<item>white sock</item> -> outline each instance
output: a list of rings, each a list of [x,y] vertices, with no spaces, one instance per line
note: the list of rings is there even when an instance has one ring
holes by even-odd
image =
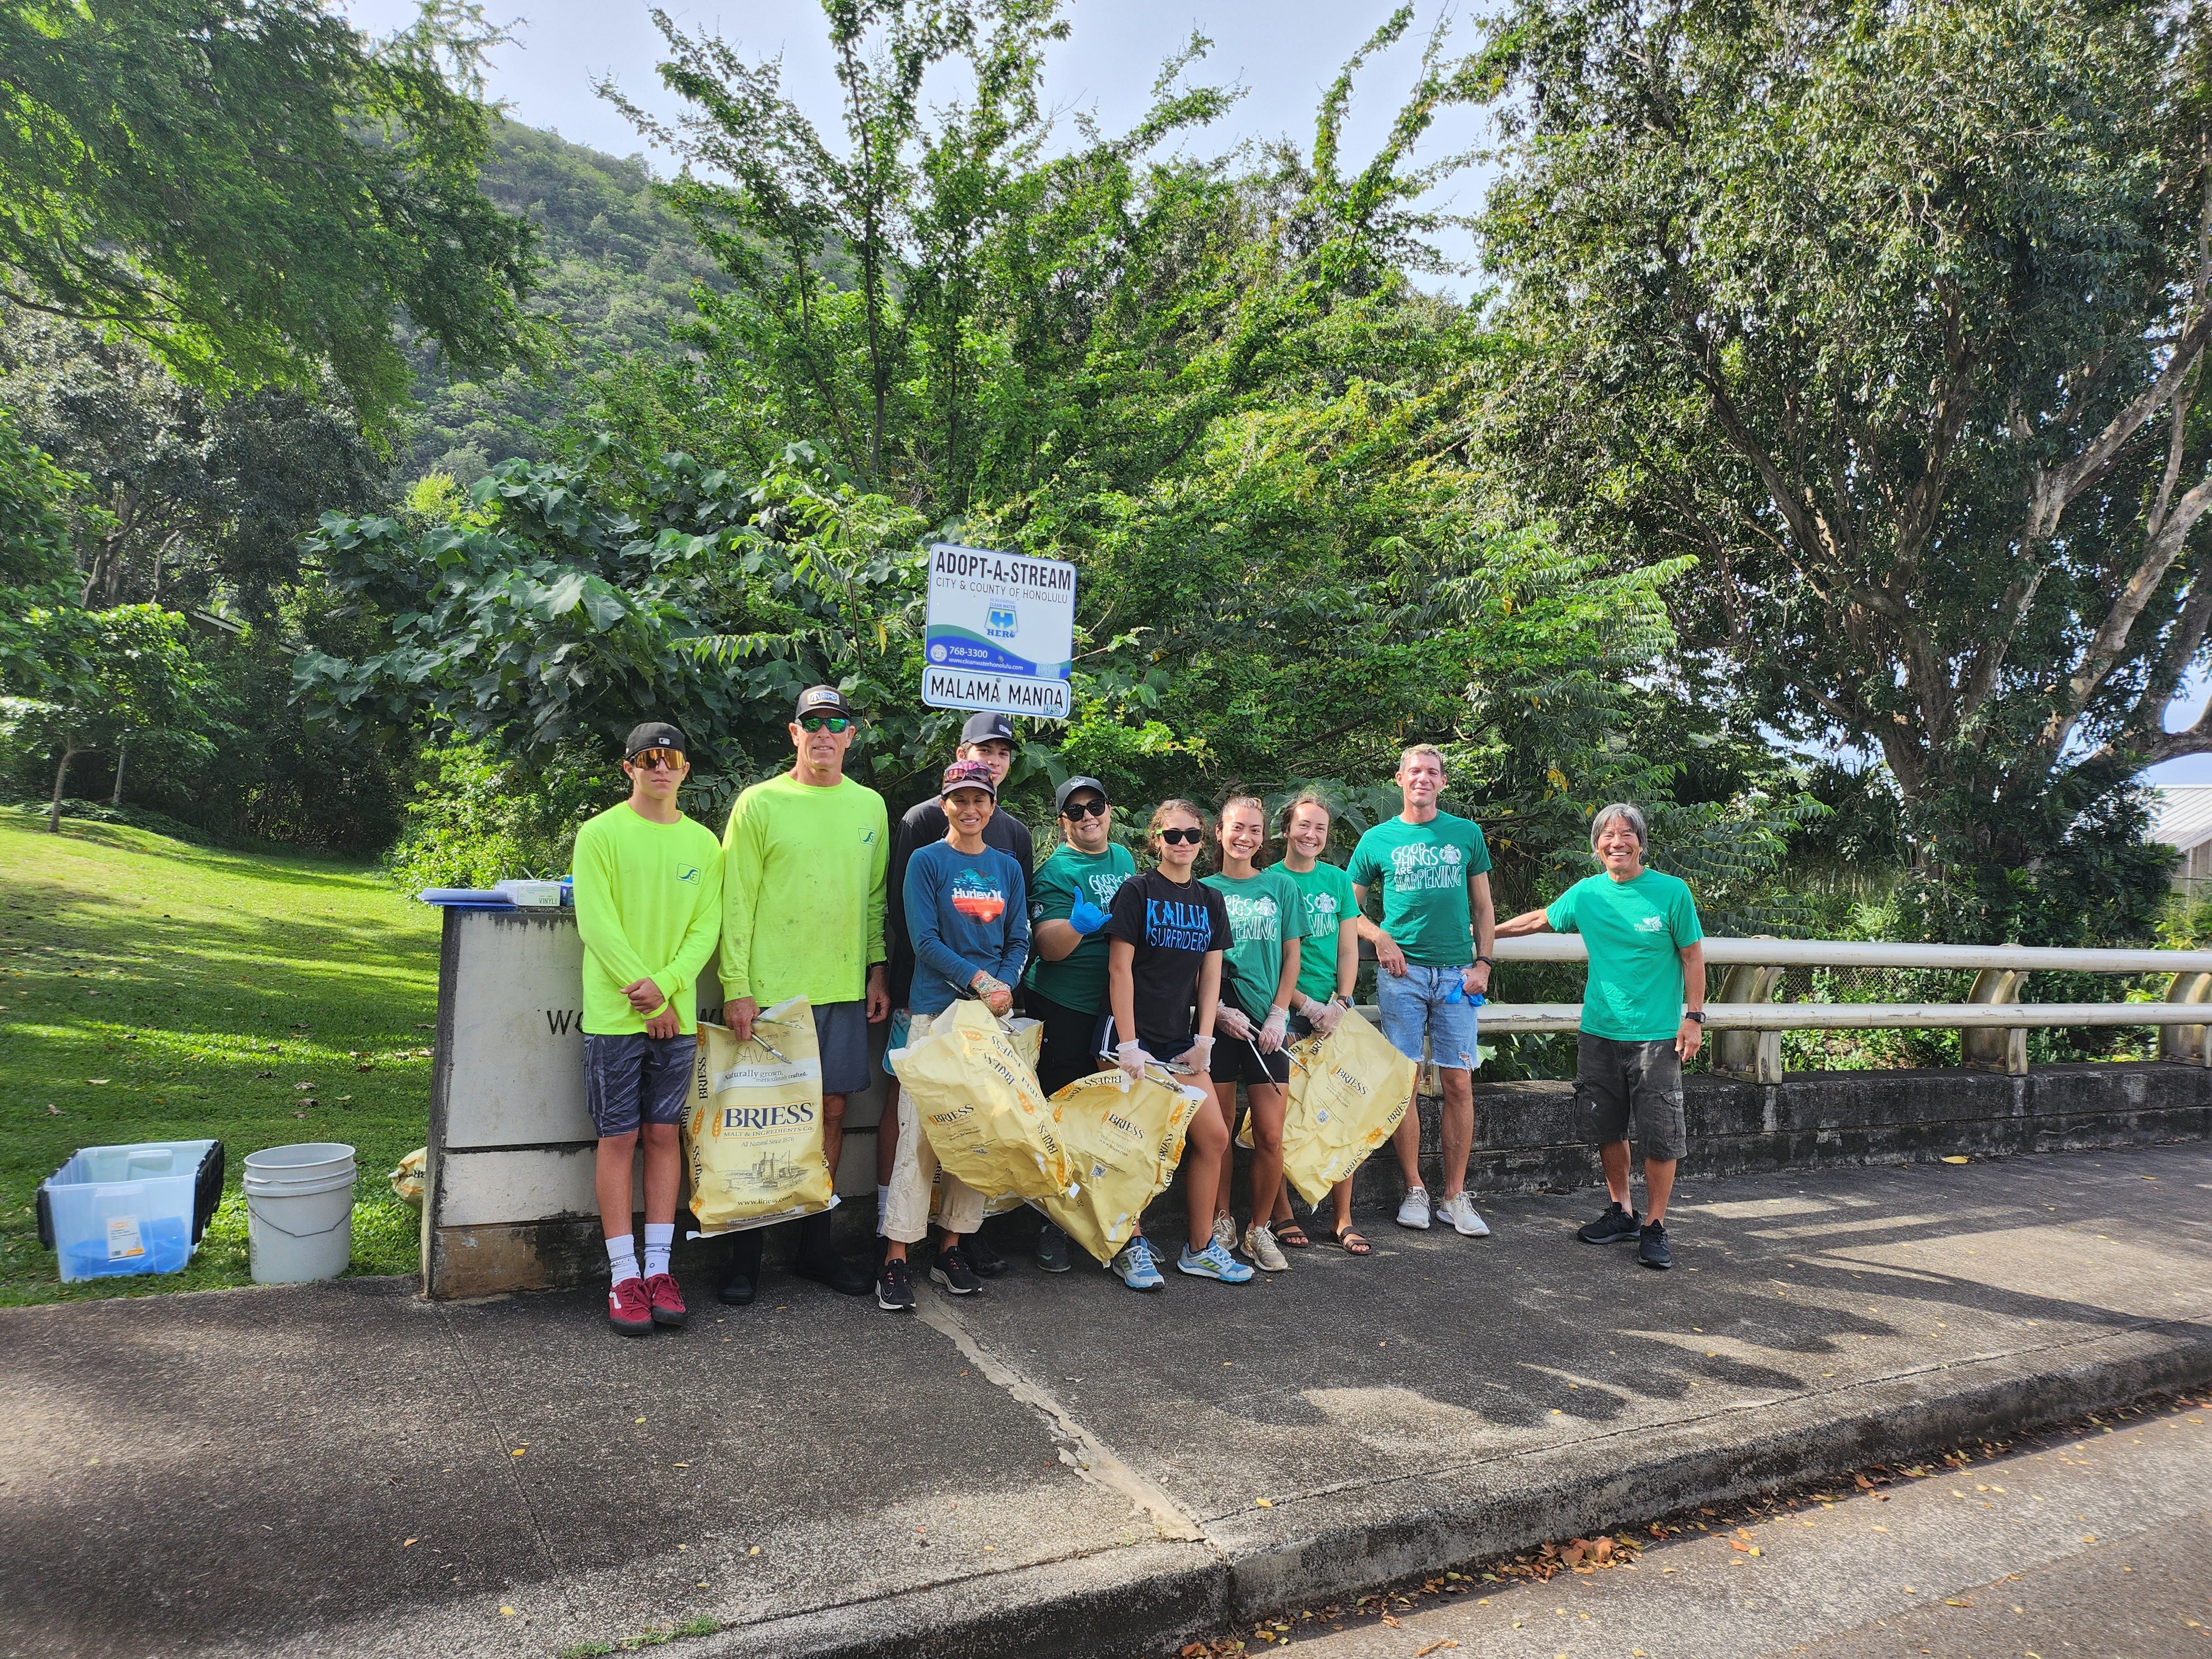
[[[645,1226],[645,1274],[648,1276],[667,1273],[674,1232],[674,1224],[648,1224]]]
[[[879,1183],[876,1189],[878,1202],[878,1214],[875,1231],[878,1237],[884,1237],[885,1219],[887,1214],[889,1184]]]
[[[640,1272],[635,1251],[635,1235],[626,1234],[608,1239],[606,1247],[611,1266],[612,1282],[617,1285],[627,1279],[640,1278]]]

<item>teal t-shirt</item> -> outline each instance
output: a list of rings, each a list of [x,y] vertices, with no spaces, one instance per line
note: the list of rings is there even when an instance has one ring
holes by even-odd
[[[1126,848],[1110,843],[1102,854],[1087,855],[1064,843],[1048,856],[1037,872],[1030,888],[1030,928],[1033,956],[1027,982],[1041,995],[1062,1006],[1087,1013],[1104,1011],[1109,969],[1107,935],[1103,929],[1086,936],[1069,956],[1057,962],[1046,961],[1035,947],[1036,925],[1044,920],[1067,920],[1079,897],[1109,912],[1121,884],[1134,873],[1133,858]]]
[[[1301,970],[1297,989],[1304,995],[1316,1001],[1327,1001],[1334,993],[1337,983],[1339,928],[1342,920],[1358,915],[1352,881],[1341,867],[1318,860],[1311,870],[1299,872],[1281,863],[1273,867],[1297,886],[1305,902],[1309,933],[1302,945]]]
[[[1348,870],[1350,879],[1359,886],[1381,889],[1382,929],[1401,947],[1409,963],[1429,967],[1465,967],[1475,956],[1468,889],[1469,878],[1490,872],[1492,865],[1482,831],[1474,821],[1441,811],[1432,820],[1415,825],[1396,817],[1370,828],[1357,843]]]
[[[1589,968],[1581,1023],[1583,1032],[1618,1041],[1653,1042],[1676,1036],[1685,1000],[1680,950],[1704,938],[1690,887],[1674,876],[1648,869],[1632,880],[1620,883],[1603,872],[1584,878],[1559,896],[1545,912],[1550,925],[1557,933],[1582,933],[1589,951]]]
[[[1223,994],[1227,998],[1235,986],[1234,1001],[1248,1017],[1257,1023],[1267,1018],[1281,977],[1284,939],[1304,939],[1309,926],[1304,896],[1297,884],[1276,866],[1240,880],[1218,873],[1203,878],[1204,884],[1222,894],[1230,918],[1231,942],[1224,952]]]

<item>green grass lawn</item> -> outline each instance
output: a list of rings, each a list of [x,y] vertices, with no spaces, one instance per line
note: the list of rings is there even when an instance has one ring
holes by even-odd
[[[418,1217],[392,1194],[386,1174],[426,1136],[437,971],[438,914],[404,899],[364,866],[329,860],[213,851],[122,826],[64,821],[59,837],[44,834],[42,820],[0,811],[0,1305],[242,1285],[250,1282],[241,1170],[246,1153],[285,1143],[329,1139],[356,1146],[360,1172],[353,1235],[354,1273],[414,1273],[417,1261]],[[55,1255],[37,1243],[36,1187],[79,1146],[215,1137],[228,1157],[223,1203],[186,1270],[61,1285]]]

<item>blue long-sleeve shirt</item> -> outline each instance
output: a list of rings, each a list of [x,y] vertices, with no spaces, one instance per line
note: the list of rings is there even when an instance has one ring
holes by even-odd
[[[917,1015],[936,1015],[960,997],[980,970],[1012,986],[1018,981],[1029,954],[1026,884],[1019,863],[1006,853],[989,847],[975,855],[959,852],[947,841],[939,841],[915,851],[907,866],[903,890],[904,913],[917,962],[908,1006]]]

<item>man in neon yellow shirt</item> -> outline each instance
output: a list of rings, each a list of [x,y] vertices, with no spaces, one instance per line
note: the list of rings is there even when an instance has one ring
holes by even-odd
[[[869,1085],[868,1026],[890,1016],[884,921],[890,841],[887,811],[881,795],[843,775],[857,718],[837,688],[820,684],[801,692],[789,730],[796,753],[793,770],[745,789],[734,804],[723,839],[723,908],[720,962],[726,1024],[743,1041],[762,1009],[803,994],[811,1010],[821,1054],[825,1156],[833,1174],[839,1165],[845,1097]],[[836,1255],[827,1212],[802,1220],[796,1272],[847,1295],[865,1295],[873,1288],[872,1277]],[[757,1229],[736,1234],[720,1297],[734,1306],[751,1301],[759,1274],[763,1237]]]
[[[656,1324],[681,1327],[688,1315],[668,1267],[680,1172],[678,1127],[694,1073],[696,979],[714,948],[721,910],[721,860],[712,832],[679,811],[677,793],[689,769],[679,731],[665,722],[647,722],[629,732],[623,769],[632,782],[629,799],[590,819],[577,833],[573,866],[575,918],[585,951],[582,976],[586,1103],[599,1136],[595,1186],[611,1265],[610,1322],[625,1335],[643,1336]],[[635,1248],[631,1201],[633,1162],[641,1138],[644,1150],[645,1258],[641,1272]]]

